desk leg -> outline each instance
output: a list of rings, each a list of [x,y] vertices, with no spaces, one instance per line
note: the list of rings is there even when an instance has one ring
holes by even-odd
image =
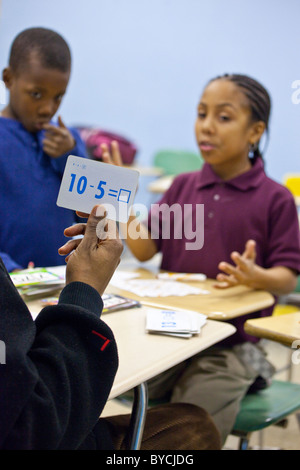
[[[130,425],[129,431],[127,439],[127,448],[130,450],[139,450],[141,444],[145,422],[148,404],[148,391],[146,383],[143,383],[134,388],[134,399],[131,416]]]

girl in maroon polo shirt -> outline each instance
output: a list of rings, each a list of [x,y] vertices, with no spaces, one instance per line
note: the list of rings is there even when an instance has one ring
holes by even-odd
[[[221,289],[241,284],[268,291],[276,296],[290,293],[296,286],[297,275],[300,271],[300,239],[297,212],[293,197],[286,188],[272,180],[265,174],[262,156],[259,146],[263,134],[267,132],[271,105],[269,94],[262,85],[252,78],[242,75],[225,75],[211,80],[205,88],[199,103],[195,128],[196,140],[205,163],[201,171],[179,175],[159,203],[152,206],[147,227],[140,224],[133,216],[128,221],[126,242],[133,254],[141,261],[146,261],[159,252],[163,253],[161,268],[172,271],[205,273],[208,277],[217,279],[216,286]],[[202,406],[212,415],[224,441],[234,425],[240,401],[259,376],[267,380],[272,372],[272,367],[264,368],[267,364],[260,346],[254,345],[255,339],[246,335],[243,328],[244,321],[251,316],[272,314],[270,310],[243,316],[233,321],[238,331],[233,336],[148,383],[150,398],[160,398],[169,392],[172,401],[193,403]],[[182,217],[181,238],[177,237],[178,221],[169,217],[170,231],[164,231],[166,214],[161,210],[162,206],[169,208],[175,204],[190,210],[189,219],[193,220],[192,230],[186,232],[183,225],[186,219]],[[122,164],[116,142],[110,151],[104,146],[103,160],[111,163]],[[129,228],[133,231],[134,223],[141,234],[139,238],[131,239]],[[200,220],[196,218],[198,205],[204,205],[204,217]],[[199,230],[203,230],[204,243],[196,243]],[[194,248],[190,236],[191,232],[195,234]],[[257,358],[257,363],[249,360],[249,356]]]

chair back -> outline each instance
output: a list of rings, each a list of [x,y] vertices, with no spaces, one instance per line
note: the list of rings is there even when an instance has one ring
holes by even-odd
[[[300,195],[300,173],[291,173],[284,175],[283,182],[284,186],[285,186],[290,190],[293,195],[299,197]]]
[[[193,171],[200,170],[204,162],[199,154],[188,151],[171,149],[165,149],[157,152],[154,157],[154,166],[162,169],[166,175],[179,175],[177,174]]]
[[[293,383],[286,381],[273,380],[271,386],[259,392],[252,394],[248,394],[242,399],[240,410],[237,416],[234,428],[235,433],[239,431],[248,432],[258,431],[278,422],[279,421],[300,409],[300,384]]]

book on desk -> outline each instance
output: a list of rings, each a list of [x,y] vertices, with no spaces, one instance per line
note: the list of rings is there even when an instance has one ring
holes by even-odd
[[[57,305],[59,292],[64,287],[65,283],[65,271],[59,271],[53,268],[35,268],[28,270],[24,270],[17,272],[11,273],[10,276],[14,284],[25,301],[34,298],[41,298],[41,306],[52,305]],[[103,306],[102,313],[106,313],[141,306],[140,302],[121,295],[109,294],[102,294]]]
[[[102,314],[106,314],[111,312],[123,310],[136,307],[141,307],[140,302],[123,296],[111,294],[102,294],[103,306]],[[53,305],[57,304],[58,300],[58,296],[56,297],[49,297],[41,299],[41,306],[43,307],[49,305]]]

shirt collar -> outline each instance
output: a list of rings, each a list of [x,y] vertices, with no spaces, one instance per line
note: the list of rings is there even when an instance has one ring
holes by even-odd
[[[212,185],[219,184],[224,184],[229,185],[243,191],[259,186],[265,177],[264,166],[263,162],[261,158],[257,158],[250,170],[230,180],[224,181],[219,176],[215,174],[210,165],[206,163],[203,165],[202,169],[199,173],[199,177],[197,187],[199,189]]]

